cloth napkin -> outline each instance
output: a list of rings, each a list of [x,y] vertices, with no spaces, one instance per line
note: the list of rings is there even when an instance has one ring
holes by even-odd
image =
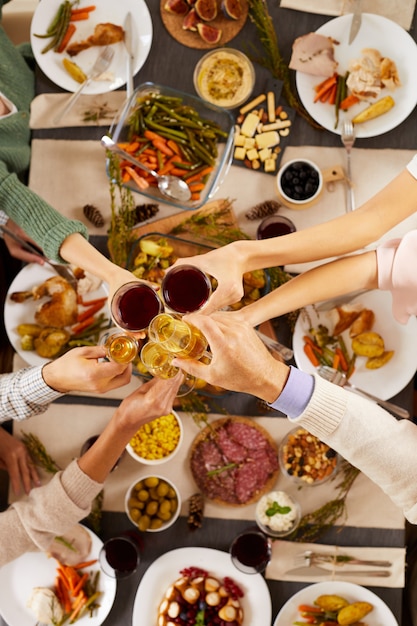
[[[30,117],[30,128],[35,129],[41,129],[78,126],[110,126],[112,122],[117,116],[126,100],[126,91],[114,91],[105,94],[81,95],[72,108],[58,123],[54,123],[53,119],[65,106],[71,96],[71,93],[56,93],[42,94],[35,97],[31,104]],[[84,120],[86,112],[101,113],[97,120]]]
[[[396,22],[406,30],[410,29],[413,17],[415,5],[415,0],[362,0],[362,11],[365,13],[372,13],[380,15]],[[353,0],[281,0],[280,7],[286,8],[318,14],[336,16],[347,14],[352,12],[353,8]]]
[[[21,431],[30,432],[38,436],[50,454],[61,467],[65,467],[73,458],[78,456],[83,442],[89,437],[102,431],[114,412],[114,407],[77,404],[74,398],[74,404],[53,403],[45,413],[21,422],[14,422],[14,432],[18,437]],[[173,459],[161,465],[150,466],[139,463],[126,454],[119,466],[109,477],[105,485],[104,510],[123,512],[125,495],[130,485],[142,476],[154,472],[175,482],[182,496],[182,515],[188,515],[188,498],[198,490],[189,469],[189,450],[200,429],[190,414],[179,412],[184,428],[184,436],[181,450]],[[371,528],[404,529],[404,519],[401,512],[381,490],[364,475],[359,475],[350,491],[347,501],[347,525]],[[279,474],[274,489],[285,491],[301,504],[302,514],[313,511],[337,496],[338,479],[314,487],[306,486],[300,487],[289,480],[286,476]],[[206,501],[204,515],[208,517],[224,519],[243,519],[253,522],[255,518],[255,504],[244,506],[226,506]],[[258,417],[252,419],[266,429],[278,444],[293,426],[288,420],[280,417]],[[210,414],[209,422],[224,417],[224,415]],[[45,475],[45,481],[51,478]]]
[[[265,573],[267,579],[302,582],[318,582],[328,580],[349,581],[360,585],[371,586],[403,588],[405,583],[405,560],[406,552],[405,548],[369,547],[348,547],[332,546],[309,543],[298,543],[279,540],[274,540],[272,547],[272,557]],[[295,558],[307,550],[309,550],[331,555],[346,554],[357,558],[371,560],[386,560],[392,563],[391,568],[382,568],[371,566],[350,565],[346,564],[340,565],[333,565],[329,563],[319,565],[329,570],[329,574],[321,576],[295,575],[290,573],[291,570],[301,565],[301,561]],[[392,574],[388,577],[374,577],[367,575],[344,576],[344,572],[359,571],[382,570],[388,569]]]

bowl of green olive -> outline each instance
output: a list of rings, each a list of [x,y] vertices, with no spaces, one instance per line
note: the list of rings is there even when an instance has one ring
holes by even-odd
[[[181,507],[181,498],[178,490],[171,481],[161,476],[155,475],[146,475],[135,480],[130,486],[126,493],[125,500],[125,507],[126,513],[130,521],[142,532],[158,532],[166,529],[173,525],[179,515]]]

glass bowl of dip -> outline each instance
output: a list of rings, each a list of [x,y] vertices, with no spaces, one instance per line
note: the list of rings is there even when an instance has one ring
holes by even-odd
[[[204,55],[196,65],[193,78],[196,91],[200,98],[225,109],[233,109],[242,105],[251,96],[255,82],[255,73],[253,65],[247,56],[238,50],[230,48],[217,48]]]
[[[266,534],[272,537],[278,538],[287,536],[291,533],[298,527],[301,517],[301,509],[299,503],[285,492],[276,490],[268,493],[261,497],[256,506],[256,521],[259,528]]]

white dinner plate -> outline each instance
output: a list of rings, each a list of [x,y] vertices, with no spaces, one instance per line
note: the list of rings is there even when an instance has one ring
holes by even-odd
[[[21,303],[12,302],[10,294],[17,291],[24,291],[29,290],[35,286],[40,284],[49,278],[56,275],[53,269],[46,265],[41,265],[34,263],[27,265],[17,274],[9,288],[5,302],[4,309],[4,323],[9,340],[14,349],[25,362],[33,366],[42,365],[46,364],[49,360],[40,356],[34,351],[22,350],[21,345],[21,338],[17,332],[17,326],[22,323],[36,323],[34,316],[37,309],[48,298],[43,298],[39,300],[35,301],[31,298]],[[100,298],[108,295],[107,286],[103,282],[98,289],[87,294],[84,297],[86,301]],[[98,313],[104,312],[109,316],[107,301],[103,308]]]
[[[147,570],[141,580],[136,594],[133,611],[132,626],[140,626],[156,624],[158,607],[167,589],[180,575],[180,570],[189,567],[198,567],[221,579],[228,577],[232,578],[242,589],[244,596],[240,599],[245,617],[245,624],[252,626],[264,626],[271,623],[272,615],[272,610],[270,594],[264,578],[259,574],[250,575],[242,573],[234,567],[228,553],[214,549],[198,547],[187,547],[173,550],[156,559]]]
[[[391,94],[396,105],[388,112],[370,121],[356,125],[355,129],[357,138],[373,137],[388,132],[406,119],[413,110],[417,102],[417,82],[415,78],[415,68],[417,64],[417,45],[408,33],[396,23],[379,15],[363,13],[360,29],[352,44],[347,44],[352,16],[346,15],[332,19],[319,28],[316,32],[336,40],[340,44],[334,46],[336,60],[339,64],[337,70],[340,75],[348,71],[349,61],[362,57],[361,52],[363,48],[375,48],[385,57],[389,58],[395,62],[402,85],[392,92],[386,89],[379,96]],[[347,113],[340,111],[339,126],[335,129],[335,108],[327,103],[314,102],[314,88],[320,81],[320,77],[310,75],[297,71],[296,76],[297,89],[302,103],[314,120],[326,129],[340,135],[344,116],[351,118],[366,106],[362,102],[349,109]]]
[[[34,587],[53,587],[56,575],[57,561],[42,552],[29,552],[7,564],[0,569],[0,613],[8,626],[34,626],[36,621],[33,611],[26,606]],[[99,600],[100,605],[91,618],[89,612],[76,622],[81,626],[100,626],[106,618],[112,607],[116,592],[116,580],[101,573],[99,579],[98,588],[102,593]],[[91,530],[87,528],[92,540],[92,545],[90,553],[86,560],[97,559],[103,543]],[[96,571],[100,569],[98,562],[90,567],[85,571]]]
[[[371,370],[365,367],[366,357],[356,357],[354,374],[350,378],[351,383],[372,394],[384,400],[391,398],[402,390],[414,376],[417,368],[417,321],[415,317],[411,317],[406,325],[398,323],[393,317],[391,305],[391,294],[386,291],[374,290],[361,295],[354,299],[349,305],[360,303],[366,308],[373,310],[375,314],[375,322],[372,330],[380,334],[384,340],[386,350],[395,350],[394,354],[390,361],[379,369]],[[303,350],[304,343],[303,337],[308,331],[310,324],[303,312],[297,319],[293,338],[294,357],[298,368],[306,372],[313,373],[315,369]],[[335,310],[317,313],[311,308],[310,320],[313,327],[317,327],[319,323],[328,326],[330,333],[338,317]],[[351,354],[351,340],[347,329],[342,335]]]
[[[151,18],[148,8],[144,0],[125,0],[118,2],[111,0],[99,0],[96,4],[96,9],[91,13],[89,19],[76,22],[76,31],[72,38],[70,43],[83,40],[93,34],[94,29],[97,24],[107,22],[122,26],[128,12],[132,13],[132,20],[134,32],[133,43],[135,47],[134,61],[133,65],[135,74],[140,70],[147,58],[151,47],[153,30]],[[61,60],[66,57],[78,64],[87,75],[90,71],[102,47],[94,46],[81,52],[72,58],[66,53],[57,53],[52,50],[42,54],[42,50],[50,40],[36,37],[35,34],[44,34],[63,0],[42,0],[36,8],[31,24],[30,38],[35,58],[40,68],[49,79],[60,87],[68,91],[73,92],[77,90],[80,84],[73,79],[65,69]],[[113,44],[115,54],[108,71],[111,80],[93,81],[84,89],[83,94],[99,94],[108,92],[119,88],[125,84],[127,79],[127,53],[123,42]],[[82,0],[76,8],[81,8],[92,4],[87,0]]]
[[[315,599],[321,595],[333,594],[343,597],[351,603],[358,601],[371,603],[374,608],[365,618],[367,626],[398,626],[398,623],[388,606],[375,594],[366,588],[353,583],[347,582],[328,581],[309,585],[298,592],[293,596],[284,604],[276,617],[273,626],[288,626],[296,621],[303,621],[300,617],[298,606],[302,604],[313,605]]]

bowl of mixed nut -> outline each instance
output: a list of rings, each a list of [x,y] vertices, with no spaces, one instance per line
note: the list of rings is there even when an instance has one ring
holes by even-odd
[[[143,464],[150,465],[159,465],[170,460],[177,454],[183,439],[183,426],[180,416],[174,411],[168,414],[155,419],[141,426],[132,438],[126,448],[128,453],[137,461]]]
[[[290,479],[302,485],[314,486],[319,485],[328,480],[336,474],[338,470],[339,458],[337,452],[321,441],[302,427],[297,427],[289,432],[282,441],[279,447],[279,462],[282,473]]]

